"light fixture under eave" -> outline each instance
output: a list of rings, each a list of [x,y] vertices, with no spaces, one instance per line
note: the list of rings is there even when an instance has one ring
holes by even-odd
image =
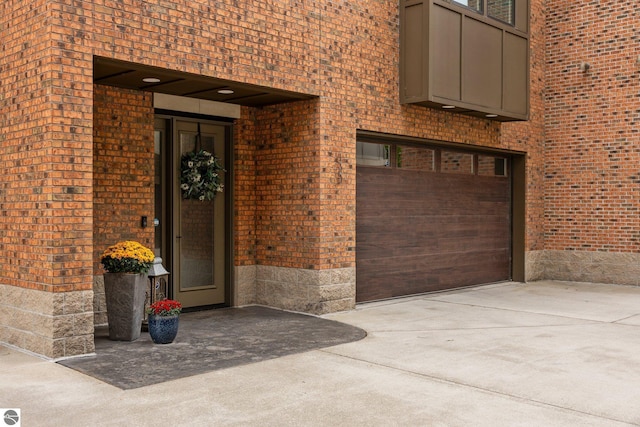
[[[226,95],[235,93],[234,92],[234,91],[230,89],[221,89],[217,91],[220,94]]]
[[[456,108],[455,106],[451,105],[443,105],[442,108],[445,109],[452,109]]]
[[[486,114],[485,117],[488,118],[494,118],[499,116],[496,114]]]
[[[142,81],[146,83],[159,83],[161,80],[159,78],[151,77],[147,77],[142,79]]]

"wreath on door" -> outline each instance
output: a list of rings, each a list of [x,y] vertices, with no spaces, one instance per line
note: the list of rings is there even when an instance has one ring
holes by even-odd
[[[181,158],[181,183],[182,197],[185,199],[194,199],[202,201],[214,199],[217,193],[222,192],[223,188],[220,174],[225,171],[218,158],[213,155],[209,152],[204,150],[200,150],[183,154]]]

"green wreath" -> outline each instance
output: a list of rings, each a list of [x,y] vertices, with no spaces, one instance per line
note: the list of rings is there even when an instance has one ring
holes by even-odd
[[[225,171],[218,158],[205,150],[201,150],[196,152],[188,152],[181,156],[181,184],[182,196],[184,199],[213,200],[218,192],[222,192],[223,188],[220,173]]]

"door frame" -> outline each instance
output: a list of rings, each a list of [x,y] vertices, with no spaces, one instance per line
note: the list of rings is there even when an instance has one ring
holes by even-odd
[[[205,123],[225,127],[225,156],[224,161],[225,171],[224,191],[218,197],[224,197],[225,203],[225,219],[224,224],[225,228],[224,239],[225,255],[224,271],[225,279],[224,287],[225,301],[221,304],[197,306],[192,309],[206,309],[233,306],[234,302],[232,285],[234,281],[234,220],[233,215],[234,205],[233,178],[234,174],[233,129],[234,120],[209,116],[176,112],[156,109],[154,118],[164,120],[166,125],[166,140],[162,150],[163,168],[166,176],[164,180],[163,197],[166,202],[163,207],[166,226],[163,231],[162,240],[163,251],[167,259],[163,259],[163,264],[171,269],[174,264],[175,250],[173,246],[174,242],[172,237],[175,233],[173,217],[175,196],[174,187],[178,178],[172,166],[173,156],[173,146],[176,142],[175,137],[176,121],[185,121]],[[176,284],[171,273],[168,282],[168,298],[174,298]]]

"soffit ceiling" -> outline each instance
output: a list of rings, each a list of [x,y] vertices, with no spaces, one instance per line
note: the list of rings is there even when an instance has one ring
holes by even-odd
[[[168,94],[255,107],[313,98],[308,95],[235,82],[227,80],[175,71],[162,68],[104,58],[95,57],[94,62],[94,83],[124,88]],[[142,80],[150,77],[158,78],[161,82],[155,83],[147,83]],[[232,90],[232,94],[220,94],[219,90]]]

